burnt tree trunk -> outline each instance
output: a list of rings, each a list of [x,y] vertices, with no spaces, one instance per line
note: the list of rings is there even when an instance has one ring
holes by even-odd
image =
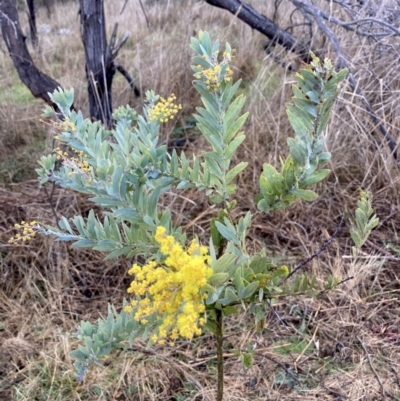
[[[0,22],[2,35],[19,76],[22,81],[30,90],[34,96],[42,99],[48,104],[56,108],[56,105],[52,102],[48,93],[52,93],[61,85],[53,79],[39,70],[35,65],[28,51],[26,44],[26,39],[22,32],[19,21],[16,5],[14,0],[0,0]]]
[[[82,32],[82,38],[85,50],[86,68],[86,72],[88,83],[88,90],[90,113],[92,119],[101,120],[108,128],[111,124],[112,104],[112,94],[111,92],[112,82],[116,69],[113,60],[113,56],[107,44],[105,25],[104,4],[104,0],[80,0],[80,9]]]
[[[37,33],[36,22],[36,18],[34,0],[27,0],[28,11],[28,15],[30,30],[30,34],[32,43],[34,47],[37,47],[38,43]]]

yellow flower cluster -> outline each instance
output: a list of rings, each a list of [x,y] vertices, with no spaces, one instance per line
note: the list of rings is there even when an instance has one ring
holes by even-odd
[[[220,87],[222,82],[224,81],[227,83],[231,81],[233,73],[229,66],[225,69],[224,73],[222,73],[222,66],[229,63],[229,61],[235,56],[231,55],[228,57],[227,51],[223,53],[223,60],[220,62],[218,62],[218,52],[215,52],[212,61],[215,65],[211,68],[206,69],[200,65],[196,65],[199,71],[194,75],[198,79],[202,79],[205,83],[208,90],[212,90],[213,92],[217,92]],[[232,53],[234,53],[236,49],[232,49]]]
[[[22,220],[20,224],[15,224],[14,227],[20,230],[22,230],[22,233],[17,233],[15,237],[11,237],[8,242],[10,244],[15,244],[21,241],[24,242],[34,237],[36,233],[35,229],[37,228],[37,223],[36,221],[32,221],[28,223]]]
[[[71,122],[69,118],[70,117],[66,117],[64,121],[60,122],[52,121],[48,123],[42,120],[41,121],[51,126],[57,130],[58,131],[66,131],[70,132],[73,134],[77,133],[76,132],[76,127],[75,123]],[[55,138],[58,139],[58,135],[56,135]]]
[[[201,315],[205,312],[204,299],[201,289],[214,272],[209,265],[211,261],[207,248],[199,245],[197,241],[193,240],[188,249],[184,250],[180,244],[176,242],[173,236],[167,235],[165,227],[157,227],[155,238],[160,245],[161,252],[167,256],[163,266],[157,266],[157,262],[151,261],[142,267],[135,264],[129,271],[129,275],[135,275],[135,279],[130,285],[128,292],[134,295],[136,299],[132,301],[130,305],[126,307],[126,312],[131,312],[136,307],[135,319],[146,325],[149,316],[156,315],[158,320],[158,333],[152,336],[152,341],[162,343],[168,338],[172,341],[176,340],[179,336],[190,339],[195,335],[201,334],[201,327],[206,321]]]
[[[149,109],[148,114],[150,121],[158,121],[162,123],[173,119],[180,109],[182,109],[182,104],[175,104],[176,96],[172,93],[166,100],[162,96],[159,101]]]
[[[73,175],[78,173],[89,174],[91,173],[91,168],[88,161],[83,160],[83,155],[84,155],[82,151],[76,152],[77,157],[69,157],[68,152],[63,151],[58,147],[53,150],[56,154],[57,160],[63,161],[63,164],[73,169],[68,175],[69,177]]]
[[[75,123],[71,122],[69,118],[70,117],[66,117],[64,121],[60,124],[62,130],[65,131],[71,131],[71,133],[75,133],[76,131],[76,127]]]

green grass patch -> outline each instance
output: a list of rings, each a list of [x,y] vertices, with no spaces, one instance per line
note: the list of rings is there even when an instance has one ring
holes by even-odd
[[[7,105],[11,103],[15,105],[26,106],[34,104],[37,100],[32,94],[28,88],[17,78],[12,84],[11,87],[6,87],[0,88],[0,105]]]
[[[72,400],[76,399],[76,391],[77,383],[74,378],[70,373],[66,372],[67,366],[60,364],[56,366],[49,357],[49,359],[41,363],[31,364],[28,372],[24,380],[14,387],[13,399],[16,401],[41,400],[64,401],[68,399]],[[90,398],[81,398],[82,401]]]
[[[274,348],[276,352],[282,355],[300,354],[304,352],[304,355],[309,355],[314,349],[314,345],[310,344],[307,349],[308,341],[308,340],[303,338],[303,339],[294,338],[287,341],[285,342],[280,345],[279,344]]]
[[[36,135],[32,144],[19,148],[18,151],[11,153],[2,160],[0,160],[0,183],[4,184],[17,183],[26,180],[35,179],[37,178],[37,174],[35,170],[38,166],[37,161],[45,149],[45,133],[43,132]]]

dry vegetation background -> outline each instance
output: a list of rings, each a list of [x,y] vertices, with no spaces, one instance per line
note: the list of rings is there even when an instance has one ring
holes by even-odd
[[[274,261],[285,261],[292,268],[318,250],[335,230],[343,213],[347,222],[329,248],[307,266],[306,271],[317,276],[321,282],[330,274],[343,278],[355,276],[336,291],[313,298],[284,299],[278,302],[265,330],[257,334],[251,327],[251,318],[245,314],[227,323],[226,376],[226,400],[367,400],[400,399],[400,223],[399,166],[371,125],[360,100],[344,84],[331,120],[327,148],[332,154],[330,177],[316,189],[321,194],[316,202],[297,204],[289,210],[255,218],[249,240],[256,249],[265,245]],[[107,301],[120,306],[128,284],[126,270],[131,262],[120,259],[104,262],[100,253],[71,249],[69,245],[41,237],[26,245],[10,246],[6,242],[13,233],[13,223],[33,219],[52,224],[56,222],[48,199],[53,189],[39,187],[34,171],[38,158],[52,150],[53,134],[39,119],[43,105],[20,82],[2,43],[0,56],[0,400],[214,400],[216,380],[216,363],[211,335],[180,344],[174,348],[155,347],[149,350],[139,342],[127,353],[115,354],[105,362],[107,369],[92,369],[83,385],[75,382],[69,352],[78,344],[69,337],[81,319],[93,321],[106,312]],[[239,180],[238,216],[255,209],[253,198],[258,190],[258,177],[263,161],[278,165],[280,155],[286,155],[286,138],[292,134],[284,110],[284,102],[290,99],[294,73],[274,62],[263,50],[265,38],[228,13],[198,1],[144,1],[149,27],[138,1],[129,1],[121,16],[122,0],[106,1],[108,34],[117,21],[120,34],[129,30],[132,34],[118,59],[133,75],[142,92],[152,88],[164,97],[173,91],[184,107],[176,125],[163,128],[163,140],[171,141],[182,136],[192,138],[185,151],[201,152],[205,145],[194,129],[189,118],[199,100],[191,85],[189,40],[201,29],[209,31],[214,38],[230,42],[238,51],[233,65],[235,77],[243,79],[241,91],[248,96],[246,108],[251,114],[245,127],[247,138],[237,157],[249,162],[249,167]],[[53,32],[40,34],[40,49],[31,52],[36,64],[64,86],[75,88],[76,106],[87,113],[86,83],[77,3],[57,3],[50,20],[44,8],[39,10],[37,25],[48,24]],[[336,28],[356,74],[373,105],[394,138],[399,142],[400,111],[398,58],[345,31]],[[348,224],[355,207],[360,187],[374,193],[373,206],[381,221],[363,249],[363,255],[356,263],[352,263]],[[216,211],[198,193],[188,192],[167,195],[164,206],[173,209],[176,223],[201,236]],[[55,187],[51,201],[58,215],[86,214],[92,205],[84,196]],[[142,99],[133,97],[125,80],[117,74],[113,86],[114,107],[128,103],[140,111]],[[254,367],[246,372],[237,358],[229,353],[229,348],[245,349],[247,343],[258,344]],[[272,1],[253,0],[250,4],[271,19],[274,11]],[[288,3],[279,9],[277,20],[283,27],[288,25],[291,7]],[[316,34],[311,45],[334,58],[329,46]],[[287,61],[288,55],[277,47],[274,55]],[[381,0],[378,13],[391,4]],[[23,27],[28,27],[24,11],[20,13]],[[322,6],[334,8],[334,3],[320,1]],[[298,67],[295,57],[291,56],[293,66]],[[68,29],[67,34],[60,34],[59,29]]]

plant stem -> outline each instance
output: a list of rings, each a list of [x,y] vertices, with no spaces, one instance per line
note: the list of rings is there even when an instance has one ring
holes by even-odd
[[[224,377],[223,354],[223,315],[222,310],[216,309],[216,331],[215,338],[216,336],[217,354],[217,397],[216,401],[223,401],[223,381]]]

